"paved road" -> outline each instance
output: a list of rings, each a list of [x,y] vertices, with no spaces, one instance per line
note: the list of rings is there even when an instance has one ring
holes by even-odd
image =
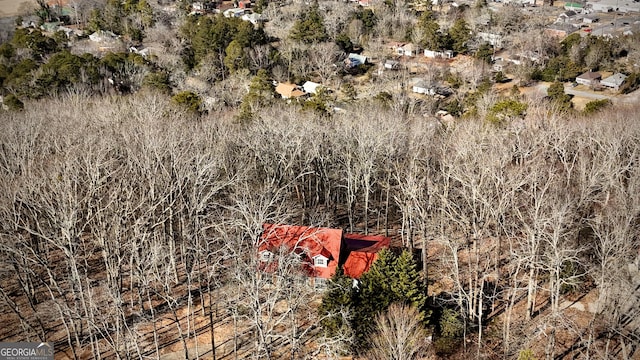
[[[582,91],[576,90],[569,85],[568,87],[566,84],[564,89],[566,94],[568,94],[585,98],[597,100],[606,99],[612,99],[613,97],[614,96],[608,95],[606,95],[592,92]]]
[[[618,96],[613,99],[614,103],[628,105],[635,105],[640,104],[640,89],[639,89],[629,94],[621,95]]]
[[[640,89],[637,90],[629,94],[622,95],[614,94],[605,94],[586,91],[576,90],[568,84],[564,87],[565,93],[589,99],[599,100],[602,99],[610,99],[615,105],[633,105],[640,104]],[[549,83],[540,82],[530,90],[530,95],[539,96],[546,96]]]

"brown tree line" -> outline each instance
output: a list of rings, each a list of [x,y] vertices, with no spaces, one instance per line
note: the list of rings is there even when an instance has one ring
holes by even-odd
[[[229,323],[233,330],[233,339],[225,344],[235,358],[302,358],[324,347],[307,345],[311,338],[320,339],[313,289],[289,276],[275,278],[258,273],[255,247],[264,222],[343,227],[353,231],[395,235],[402,245],[422,252],[425,277],[442,283],[428,294],[454,304],[466,325],[465,343],[476,357],[515,358],[522,349],[532,349],[548,359],[571,354],[593,359],[630,358],[639,342],[640,304],[637,280],[640,197],[640,127],[629,108],[586,119],[564,119],[534,108],[524,122],[500,128],[470,119],[446,127],[434,120],[403,114],[369,104],[349,113],[321,117],[286,106],[264,109],[251,124],[236,124],[231,114],[213,113],[201,118],[175,110],[166,98],[143,94],[125,98],[101,99],[70,95],[63,99],[40,101],[21,113],[3,113],[0,123],[1,306],[4,326],[0,337],[14,340],[53,341],[72,358],[158,358],[164,345],[179,341],[186,358],[202,352],[198,347],[217,348],[215,328]],[[587,326],[568,317],[566,301],[571,294],[593,292],[598,296]],[[297,258],[279,262],[281,275],[295,273]],[[484,334],[489,319],[497,319],[500,331]],[[212,344],[197,344],[195,337],[209,331]],[[560,332],[574,334],[572,344],[557,342]],[[502,346],[486,348],[488,335]],[[445,249],[436,257],[428,256],[431,248]]]

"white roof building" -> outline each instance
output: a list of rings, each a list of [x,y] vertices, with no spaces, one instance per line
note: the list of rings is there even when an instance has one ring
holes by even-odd
[[[612,88],[618,91],[620,87],[624,82],[626,80],[627,76],[621,73],[616,73],[600,81],[600,84],[607,87]]]
[[[321,84],[309,81],[306,81],[302,86],[305,92],[308,93],[312,94],[316,94],[317,89],[322,86]]]

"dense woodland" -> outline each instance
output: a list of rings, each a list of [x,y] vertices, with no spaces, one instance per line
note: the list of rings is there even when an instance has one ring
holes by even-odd
[[[425,356],[450,356],[462,358],[632,358],[639,342],[638,287],[640,186],[638,108],[619,108],[583,118],[567,118],[550,111],[544,103],[530,103],[525,119],[499,125],[469,118],[448,125],[371,102],[351,112],[329,116],[280,105],[260,109],[252,121],[239,123],[233,113],[215,112],[200,116],[175,105],[168,96],[144,92],[125,97],[91,97],[75,94],[31,102],[22,112],[3,112],[0,123],[1,307],[3,340],[55,341],[57,351],[73,358],[157,358],[167,344],[179,343],[185,358],[199,352],[194,337],[211,332],[209,348],[236,358],[301,358],[355,354],[365,358],[418,358]],[[296,260],[280,261],[277,280],[256,271],[255,247],[264,222],[336,227],[364,233],[388,234],[417,257],[386,254],[387,261],[357,290],[338,277],[328,288],[323,305],[318,309],[321,295],[296,276]],[[401,340],[401,327],[424,342],[401,357],[382,352]],[[389,295],[365,314],[361,294],[375,294],[382,278]],[[568,306],[582,298],[591,300],[590,311],[578,311]],[[223,344],[213,330],[217,325],[233,332]],[[367,315],[367,329],[355,328],[352,319]]]
[[[0,92],[4,109],[0,111],[0,322],[1,341],[53,341],[59,359],[158,359],[171,352],[175,358],[292,359],[352,357],[362,359],[633,359],[640,353],[640,144],[639,105],[623,105],[628,98],[595,101],[575,110],[563,84],[588,68],[629,73],[621,93],[633,92],[640,84],[638,35],[606,38],[572,36],[561,41],[539,36],[548,16],[507,6],[494,13],[484,1],[445,10],[412,2],[385,1],[374,11],[343,2],[286,3],[257,1],[254,9],[270,18],[264,26],[216,14],[190,16],[191,1],[179,1],[170,12],[154,1],[84,1],[71,18],[63,19],[42,1],[35,11],[41,24],[55,20],[83,25],[87,31],[108,30],[121,37],[103,52],[87,39],[31,28],[18,19],[12,33],[0,31]],[[392,237],[394,248],[384,252],[357,286],[339,273],[322,292],[300,277],[300,259],[285,251],[278,253],[277,271],[269,275],[259,270],[256,248],[265,222],[337,228]],[[462,69],[437,61],[418,70],[424,79],[446,82],[453,91],[447,98],[413,96],[405,88],[411,75],[408,69],[375,74],[390,41],[411,41],[436,50],[450,49],[470,60]],[[476,32],[499,31],[512,49],[539,54],[542,61],[508,69],[510,73],[489,73],[493,48],[472,38]],[[289,102],[275,95],[273,82],[319,81],[332,91],[322,90],[305,101]],[[346,69],[342,60],[352,51],[363,52],[378,62]],[[521,88],[541,80],[552,82],[545,98],[521,94]],[[155,52],[145,56],[125,50],[132,45],[149,45]],[[457,118],[443,122],[432,115],[444,109]],[[496,87],[511,80],[516,85],[499,93]]]

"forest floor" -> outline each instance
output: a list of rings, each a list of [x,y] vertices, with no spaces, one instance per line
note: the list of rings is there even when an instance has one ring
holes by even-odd
[[[167,309],[157,315],[157,332],[160,358],[164,360],[186,360],[185,347],[190,359],[211,358],[212,340],[209,313],[209,297],[204,294],[192,298],[192,306],[179,305],[174,313]],[[556,354],[561,358],[580,357],[585,340],[589,335],[584,330],[592,328],[589,323],[600,321],[596,315],[598,292],[591,284],[572,293],[565,294],[560,303],[561,315],[556,326]],[[540,283],[536,299],[535,312],[531,320],[524,319],[527,291],[523,290],[511,312],[512,336],[518,348],[532,350],[537,354],[544,354],[544,347],[550,331],[550,313],[549,296],[545,283]],[[229,309],[229,303],[223,303],[214,292],[213,301],[221,301],[213,305],[214,336],[217,359],[241,359],[247,357],[254,345],[248,320],[239,318],[235,325]],[[465,278],[479,269],[489,282],[497,280],[500,272],[510,271],[495,264],[507,263],[508,252],[498,248],[508,246],[493,239],[484,239],[475,252],[463,247],[458,248],[457,254],[460,266],[458,275]],[[456,288],[456,275],[451,258],[451,251],[456,248],[453,243],[442,240],[430,240],[428,244],[429,296],[454,293]],[[487,304],[486,328],[483,337],[483,352],[501,354],[503,325],[507,316],[505,308],[497,302]],[[135,340],[144,356],[151,356],[155,353],[153,324],[150,320],[136,325],[136,332],[141,335]],[[9,341],[20,336],[19,322],[7,308],[1,308],[3,324],[13,324],[4,328],[0,335],[1,341]],[[58,330],[51,332],[48,340],[56,342],[56,360],[73,359],[73,355],[64,340],[65,336],[61,326],[55,326]],[[453,359],[465,359],[475,351],[476,334],[470,333],[466,352],[455,355]],[[402,237],[397,229],[391,229],[388,234],[393,238],[394,246],[402,246]],[[79,353],[79,359],[91,359],[93,355],[88,346]],[[304,341],[306,347],[315,348],[313,331]],[[497,292],[491,296],[504,298],[501,303],[505,303],[504,295]],[[421,242],[415,240],[416,252],[420,250]],[[39,307],[52,307],[46,300]],[[107,358],[113,355],[107,350],[102,357]],[[613,351],[625,351],[612,344]],[[640,352],[635,352],[633,359],[640,359]],[[313,305],[319,305],[319,293]],[[286,352],[287,347],[283,345],[279,350]],[[370,231],[374,233],[384,233],[384,231]],[[228,292],[234,289],[219,289]],[[101,278],[98,273],[94,278]],[[183,292],[187,290],[183,284]]]

